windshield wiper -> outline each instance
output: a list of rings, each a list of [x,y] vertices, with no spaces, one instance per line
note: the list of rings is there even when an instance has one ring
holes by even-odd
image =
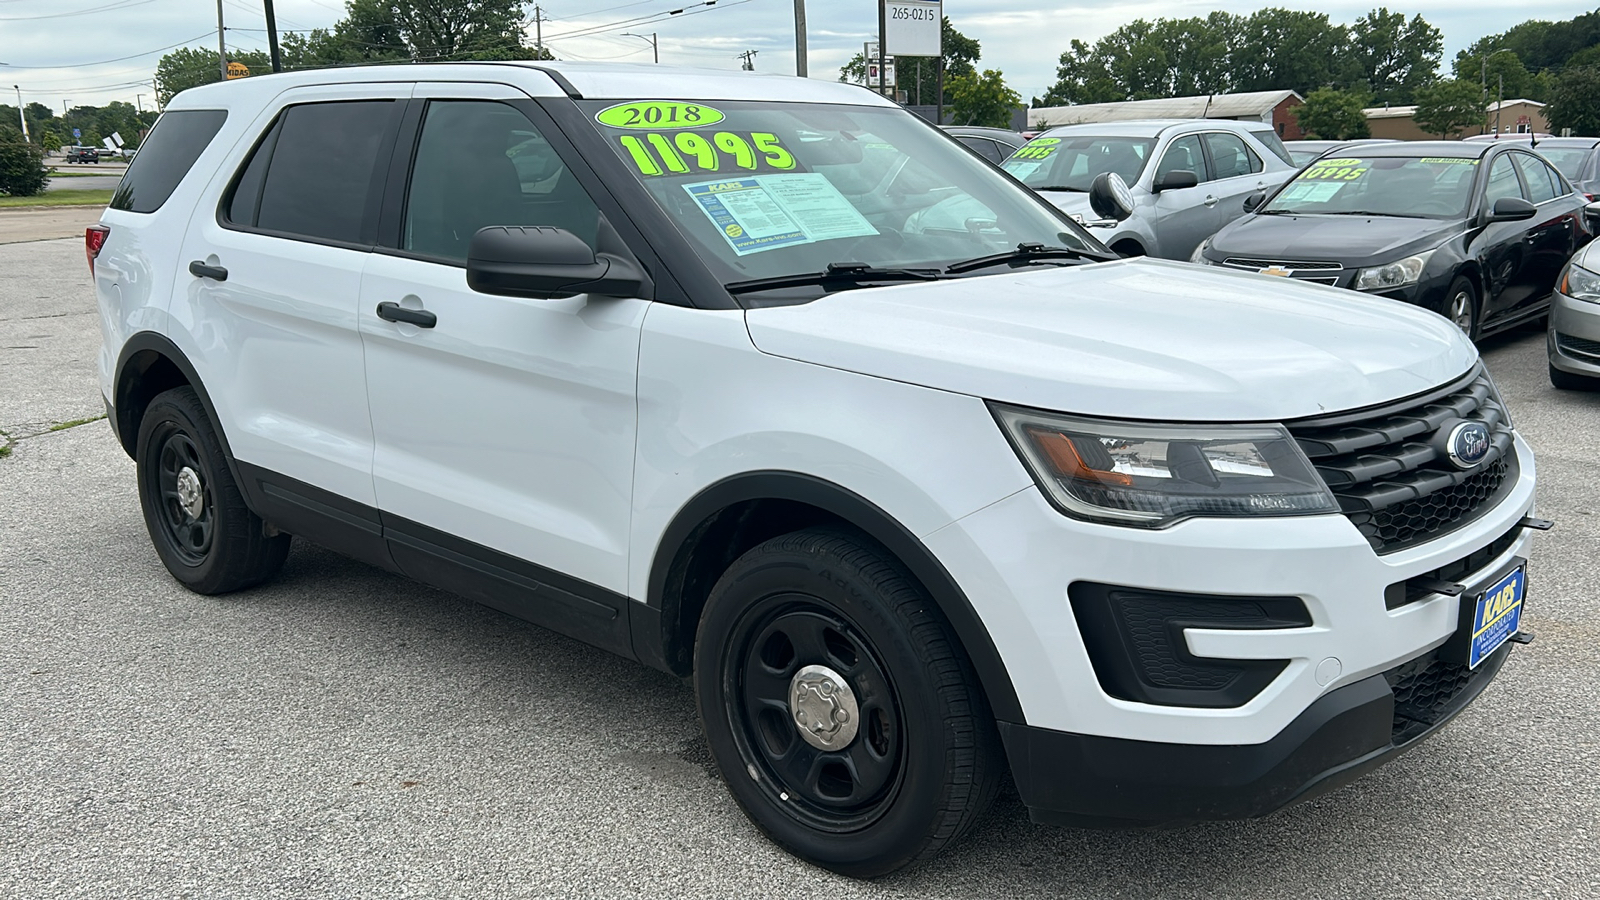
[[[757,291],[807,286],[820,286],[829,290],[846,289],[876,282],[917,281],[937,280],[945,276],[936,269],[880,268],[863,263],[838,262],[829,264],[823,271],[740,281],[728,283],[724,287],[733,295]]]
[[[1295,215],[1302,214],[1298,210],[1275,208],[1269,209],[1256,209],[1256,215]]]
[[[1429,218],[1426,216],[1393,212],[1383,212],[1360,210],[1353,211],[1331,211],[1326,214],[1332,215],[1361,216],[1395,217],[1406,218]]]
[[[951,274],[957,274],[999,264],[1029,264],[1060,259],[1070,259],[1094,261],[1106,261],[1118,258],[1064,247],[1050,247],[1041,243],[1025,242],[1017,245],[1016,249],[1004,253],[974,258],[949,265],[944,271]]]
[[[1035,191],[1051,191],[1074,192],[1081,192],[1086,193],[1088,189],[1084,188],[1062,185],[1051,185],[1047,186],[1029,187]]]

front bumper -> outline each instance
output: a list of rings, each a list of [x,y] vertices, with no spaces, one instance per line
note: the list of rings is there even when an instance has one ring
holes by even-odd
[[[1552,293],[1547,334],[1547,348],[1549,363],[1553,368],[1573,374],[1587,376],[1600,376],[1600,304],[1575,299],[1558,292]]]
[[[1512,643],[1507,643],[1475,670],[1460,691],[1429,710],[1429,719],[1419,731],[1414,720],[1397,715],[1396,690],[1385,675],[1373,675],[1323,695],[1269,742],[1249,745],[1188,745],[1109,738],[1002,723],[1000,728],[1018,790],[1034,821],[1045,824],[1096,827],[1132,827],[1258,817],[1344,785],[1412,747],[1442,727],[1481,693],[1507,659]]]

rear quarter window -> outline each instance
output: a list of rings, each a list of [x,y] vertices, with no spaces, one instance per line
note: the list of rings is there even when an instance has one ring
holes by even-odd
[[[1301,164],[1296,163],[1293,156],[1278,135],[1270,130],[1251,130],[1250,134],[1259,141],[1275,155],[1289,165],[1297,167]]]
[[[177,110],[164,113],[142,145],[117,188],[110,203],[109,208],[139,213],[153,213],[164,204],[221,128],[227,117],[225,110]]]

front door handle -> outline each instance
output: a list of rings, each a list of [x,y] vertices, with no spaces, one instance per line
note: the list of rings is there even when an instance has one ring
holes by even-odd
[[[1204,201],[1204,205],[1208,207],[1214,207],[1218,202],[1218,198],[1209,194]]]
[[[188,267],[189,273],[198,278],[208,278],[220,282],[226,281],[228,277],[228,270],[221,266],[208,265],[201,261],[197,260],[191,262]]]
[[[380,302],[375,310],[378,317],[392,322],[412,324],[420,328],[434,328],[438,318],[434,313],[426,310],[405,308],[394,302]]]

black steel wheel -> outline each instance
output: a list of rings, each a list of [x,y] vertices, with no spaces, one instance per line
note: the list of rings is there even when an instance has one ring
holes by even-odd
[[[208,414],[193,388],[179,387],[160,394],[150,402],[141,421],[136,446],[137,477],[142,509],[153,544],[168,572],[190,589],[203,594],[225,593],[258,584],[279,571],[287,555],[291,536],[274,532],[247,507],[227,465],[227,458]]]
[[[775,538],[747,552],[730,566],[710,593],[699,629],[695,658],[696,695],[711,751],[741,808],[764,833],[799,857],[841,873],[858,877],[880,876],[931,857],[971,826],[992,798],[1004,767],[991,714],[958,642],[932,600],[890,554],[864,536],[843,529],[815,528]]]

